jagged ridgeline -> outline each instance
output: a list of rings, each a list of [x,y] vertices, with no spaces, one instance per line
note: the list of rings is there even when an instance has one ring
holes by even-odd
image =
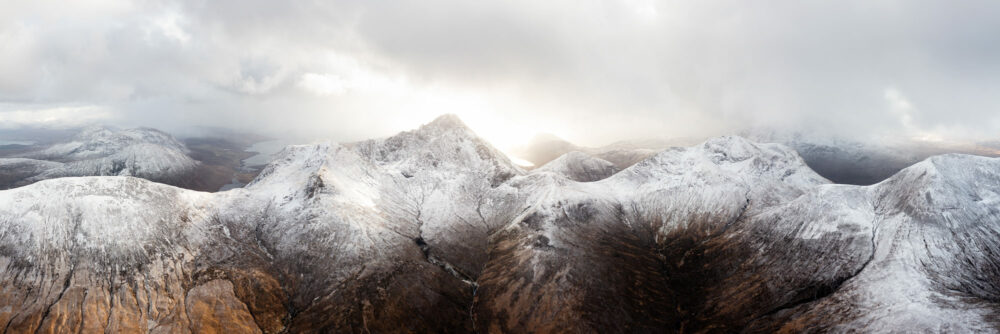
[[[692,147],[668,149],[620,171],[610,162],[577,151],[528,173],[520,168],[452,116],[444,116],[420,128],[388,138],[341,145],[290,146],[247,187],[220,193],[195,192],[131,177],[74,177],[54,179],[0,192],[0,327],[9,333],[42,332],[411,333],[478,333],[849,332],[997,332],[1000,318],[1000,160],[960,155],[934,156],[874,186],[833,185],[809,169],[792,149],[776,144],[759,144],[737,137],[716,138]]]

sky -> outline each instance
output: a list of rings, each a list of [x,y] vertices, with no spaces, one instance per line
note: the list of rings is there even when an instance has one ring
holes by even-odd
[[[125,126],[150,126],[181,134],[206,126],[221,126],[279,136],[320,137],[343,141],[385,136],[423,124],[444,113],[455,113],[479,134],[502,148],[520,145],[538,133],[551,133],[583,145],[598,145],[622,139],[709,136],[753,128],[827,132],[843,136],[894,135],[933,138],[996,138],[1000,123],[1000,2],[903,0],[789,1],[516,0],[504,1],[427,0],[417,1],[198,1],[3,1],[0,11],[0,130],[39,126],[61,128],[97,123]]]

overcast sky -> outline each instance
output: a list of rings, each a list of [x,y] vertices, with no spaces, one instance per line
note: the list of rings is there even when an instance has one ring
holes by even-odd
[[[715,135],[747,127],[771,127],[808,131],[819,129],[847,135],[880,134],[957,137],[1000,135],[1000,1],[851,0],[847,1],[602,1],[580,0],[473,1],[461,0],[381,1],[34,1],[0,3],[0,129],[24,126],[68,126],[99,122],[125,126],[144,125],[181,133],[193,126],[230,126],[277,134],[293,132],[305,136],[349,140],[386,135],[424,123],[443,113],[455,113],[497,146],[515,145],[538,132],[550,132],[579,143],[594,145],[627,138]]]

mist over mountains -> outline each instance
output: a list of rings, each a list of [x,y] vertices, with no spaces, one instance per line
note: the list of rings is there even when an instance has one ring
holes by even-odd
[[[992,157],[1000,156],[998,146],[988,141],[980,142],[945,142],[903,138],[857,139],[825,135],[815,135],[777,130],[747,129],[738,133],[745,138],[764,143],[780,143],[795,149],[808,166],[824,177],[836,183],[860,185],[869,185],[881,182],[905,168],[931,156],[950,153],[960,153]],[[537,166],[542,166],[570,152],[583,152],[613,163],[620,171],[667,148],[690,146],[704,140],[695,138],[628,140],[599,147],[581,147],[550,134],[542,134],[532,139],[528,144],[513,150],[513,154],[526,160]]]
[[[907,167],[872,187],[834,184],[816,172],[789,146],[733,136],[716,137],[690,146],[663,149],[625,168],[586,152],[571,152],[529,171],[518,166],[453,115],[445,115],[416,129],[384,138],[341,144],[326,143],[288,146],[245,187],[214,193],[191,191],[130,176],[67,177],[48,179],[0,192],[0,324],[7,332],[361,332],[765,332],[920,331],[996,332],[998,284],[996,246],[1000,244],[1000,159],[957,154],[935,156]]]
[[[1000,29],[1000,1],[771,0],[765,5],[739,0],[269,1],[31,0],[0,3],[0,333],[1000,333]]]
[[[1000,8],[995,2],[975,0],[958,5],[927,0],[882,2],[851,0],[830,4],[780,0],[763,9],[740,1],[583,0],[479,2],[444,0],[429,5],[419,3],[321,2],[296,0],[280,4],[257,0],[236,3],[192,1],[134,3],[117,0],[65,2],[42,0],[26,3],[9,3],[0,8],[0,33],[7,51],[0,60],[0,129],[37,126],[74,127],[90,124],[110,124],[123,127],[151,126],[183,137],[195,126],[228,127],[278,137],[287,133],[303,133],[306,137],[333,136],[339,142],[392,135],[446,112],[459,115],[482,136],[506,151],[509,139],[549,131],[582,146],[596,146],[616,140],[659,136],[708,137],[735,133],[745,127],[773,127],[788,131],[827,132],[850,138],[872,135],[933,136],[966,141],[989,139],[1000,129],[995,93],[1000,73],[996,14]]]

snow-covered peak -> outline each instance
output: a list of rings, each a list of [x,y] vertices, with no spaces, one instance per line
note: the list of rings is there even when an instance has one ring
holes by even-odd
[[[523,170],[513,164],[508,157],[478,136],[454,115],[445,115],[415,130],[403,132],[388,138],[370,140],[349,144],[352,149],[375,164],[408,177],[423,173],[444,174],[459,172],[467,173],[471,172],[487,174],[492,180],[491,184],[496,185],[513,176],[523,174]]]
[[[440,130],[447,129],[459,129],[468,130],[468,126],[455,114],[445,114],[436,118],[429,123],[422,126],[421,129],[425,131],[429,131],[432,129],[436,129]]]
[[[375,187],[383,176],[370,162],[344,146],[327,143],[321,144],[288,146],[246,188],[256,196],[266,200],[275,200],[279,204],[301,201],[323,194],[335,194],[345,201],[368,207],[374,206],[377,196]]]
[[[785,144],[796,150],[809,164],[818,173],[837,183],[864,185],[871,185],[887,179],[903,169],[934,155],[952,152],[975,154],[991,154],[989,150],[983,150],[975,145],[940,142],[929,142],[912,138],[892,136],[862,137],[844,137],[840,135],[825,134],[821,131],[801,132],[786,132],[773,130],[767,131],[757,130],[744,132],[747,137],[758,142],[773,142]]]
[[[93,125],[84,128],[78,133],[74,136],[74,140],[75,139],[83,141],[99,138],[108,138],[114,135],[115,131],[111,128],[106,126],[98,125]]]
[[[720,162],[725,161],[732,162],[745,160],[760,154],[765,151],[758,144],[752,142],[741,136],[724,136],[713,138],[706,141],[699,146],[705,153],[711,155],[713,159]]]
[[[999,159],[959,154],[948,154],[928,158],[904,169],[890,178],[876,185],[877,188],[888,189],[898,188],[898,190],[908,192],[914,189],[941,190],[945,189],[960,190],[966,190],[980,188],[994,188],[998,186],[992,182],[1000,176],[1000,163]]]
[[[711,139],[698,146],[668,149],[634,165],[606,180],[621,185],[622,191],[628,191],[643,188],[657,189],[666,184],[689,184],[704,187],[730,187],[738,185],[753,193],[754,197],[770,202],[797,197],[805,189],[830,182],[812,171],[795,151],[781,144],[758,144],[737,136],[727,136]]]
[[[118,130],[106,127],[92,126],[81,131],[69,141],[55,144],[40,150],[26,153],[20,157],[47,162],[43,164],[34,164],[36,168],[19,179],[0,183],[0,187],[15,187],[51,178],[75,176],[135,176],[159,182],[175,182],[190,177],[190,173],[196,169],[198,162],[191,158],[185,145],[169,134],[150,128],[141,128]]]
[[[104,127],[93,126],[83,130],[70,141],[53,145],[48,148],[29,155],[51,159],[64,160],[62,161],[78,160],[111,155],[125,150],[130,146],[147,144],[161,146],[170,150],[174,150],[187,154],[187,148],[182,143],[172,136],[159,130],[148,128],[139,128],[120,130]]]
[[[51,261],[45,257],[59,255],[61,251],[75,247],[81,252],[93,254],[108,261],[129,262],[159,256],[151,253],[158,247],[169,247],[170,239],[184,234],[189,225],[205,221],[214,204],[212,194],[190,191],[131,177],[76,177],[41,181],[27,186],[0,192],[0,237],[5,246],[18,248],[27,261]]]
[[[956,155],[931,158],[876,186],[831,185],[810,170],[793,150],[778,144],[758,144],[739,137],[716,137],[697,146],[665,150],[617,174],[596,182],[573,182],[576,169],[605,171],[609,163],[580,152],[567,154],[531,173],[521,173],[451,115],[393,137],[346,145],[326,144],[289,146],[246,188],[216,193],[193,192],[129,177],[64,178],[0,192],[0,286],[11,287],[0,293],[0,309],[14,315],[0,318],[15,330],[60,322],[56,330],[96,324],[97,331],[115,331],[114,320],[104,323],[85,319],[139,319],[138,330],[185,329],[197,319],[225,324],[223,296],[245,314],[247,329],[267,323],[258,319],[276,319],[267,332],[339,332],[382,324],[375,332],[411,327],[420,332],[472,331],[480,327],[512,332],[543,332],[561,328],[577,332],[701,330],[771,332],[750,325],[765,323],[784,330],[855,331],[990,330],[1000,289],[995,283],[1000,189],[1000,160]],[[216,311],[205,313],[198,299],[208,280],[225,283],[222,295],[206,298]],[[118,136],[98,129],[88,136],[97,142]],[[26,168],[41,164],[22,158],[5,163]],[[322,323],[326,319],[350,319],[338,324]]]
[[[958,221],[980,221],[979,217],[996,216],[1000,211],[1000,172],[1000,159],[960,154],[948,154],[929,158],[903,170],[896,175],[874,186],[879,200],[886,207],[897,208],[921,220],[952,223]],[[953,219],[957,216],[963,216],[971,219]]]
[[[563,155],[539,168],[532,171],[532,173],[536,173],[549,172],[558,174],[575,181],[584,182],[590,182],[605,179],[618,171],[611,162],[595,157],[579,151],[573,151]]]
[[[326,163],[330,151],[336,147],[328,143],[323,144],[303,145],[293,145],[287,146],[259,173],[257,177],[246,186],[247,189],[269,186],[284,183],[291,185],[302,183],[317,172],[321,166]]]
[[[453,115],[444,115],[417,129],[403,132],[390,137],[340,145],[334,144],[298,145],[288,146],[246,188],[254,192],[266,193],[282,198],[284,202],[316,190],[315,184],[322,184],[325,190],[339,189],[362,205],[370,205],[374,200],[374,188],[386,182],[398,185],[418,183],[436,187],[442,184],[460,183],[472,179],[486,182],[495,187],[523,171],[513,165],[507,157],[480,138]],[[344,183],[341,187],[330,187],[336,183]]]

